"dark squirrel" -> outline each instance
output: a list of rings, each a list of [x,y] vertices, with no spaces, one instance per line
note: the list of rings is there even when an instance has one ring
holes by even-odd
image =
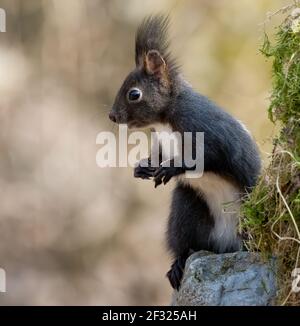
[[[134,176],[143,179],[153,178],[156,186],[167,183],[170,179],[176,177],[176,186],[173,193],[172,201],[167,230],[167,244],[173,256],[174,260],[170,270],[167,275],[173,288],[178,289],[181,281],[186,260],[192,252],[202,250],[212,251],[216,253],[232,252],[241,250],[241,241],[237,231],[239,216],[239,205],[245,193],[250,191],[255,185],[260,172],[261,162],[257,147],[252,137],[241,123],[204,96],[198,93],[184,80],[174,59],[169,52],[169,42],[167,36],[169,21],[168,17],[160,16],[151,16],[143,21],[136,33],[135,56],[136,67],[126,78],[117,95],[112,109],[109,116],[113,122],[127,124],[129,128],[134,127],[148,127],[157,124],[168,126],[172,131],[181,132],[204,132],[204,172],[202,177],[188,179],[183,176],[187,169],[183,163],[181,167],[176,167],[170,159],[170,166],[161,165],[157,168],[140,164],[134,169]],[[224,207],[231,202],[227,211]]]

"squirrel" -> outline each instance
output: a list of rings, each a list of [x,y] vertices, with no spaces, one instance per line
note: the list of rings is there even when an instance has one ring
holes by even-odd
[[[127,124],[129,128],[144,128],[159,124],[181,134],[185,132],[204,132],[204,172],[200,178],[185,178],[185,172],[189,169],[183,163],[181,167],[176,167],[171,157],[169,167],[162,164],[156,167],[139,163],[134,170],[134,176],[143,179],[154,179],[155,187],[167,183],[172,178],[176,179],[176,185],[173,191],[171,206],[167,227],[167,246],[173,257],[173,262],[167,276],[172,287],[179,290],[186,260],[195,251],[204,250],[220,253],[234,252],[242,249],[242,240],[237,230],[239,219],[239,207],[246,193],[251,191],[257,181],[261,167],[261,160],[256,143],[244,125],[209,99],[195,91],[183,78],[175,59],[170,53],[168,36],[169,16],[158,15],[145,18],[137,30],[135,41],[135,68],[126,78],[117,95],[109,115],[110,120],[119,124]],[[231,202],[227,211],[223,206]],[[197,144],[193,140],[192,147]]]

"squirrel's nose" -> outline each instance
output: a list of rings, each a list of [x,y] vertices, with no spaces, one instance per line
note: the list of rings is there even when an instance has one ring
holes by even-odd
[[[116,118],[115,114],[111,112],[109,114],[109,119],[114,122],[118,121],[116,119]]]

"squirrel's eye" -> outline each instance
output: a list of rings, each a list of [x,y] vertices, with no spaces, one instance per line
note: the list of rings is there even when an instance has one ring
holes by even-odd
[[[133,88],[128,91],[127,98],[129,102],[137,102],[141,100],[142,96],[142,91],[140,89],[136,88]]]

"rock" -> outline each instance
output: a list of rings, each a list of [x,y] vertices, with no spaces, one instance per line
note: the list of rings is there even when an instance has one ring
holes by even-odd
[[[263,261],[260,255],[256,253],[242,252],[219,254],[215,254],[203,251],[192,254],[187,261],[181,286],[178,292],[174,291],[172,305],[177,306],[204,306],[208,305],[223,306],[247,306],[265,306],[274,304],[276,293],[276,283],[275,260]]]

